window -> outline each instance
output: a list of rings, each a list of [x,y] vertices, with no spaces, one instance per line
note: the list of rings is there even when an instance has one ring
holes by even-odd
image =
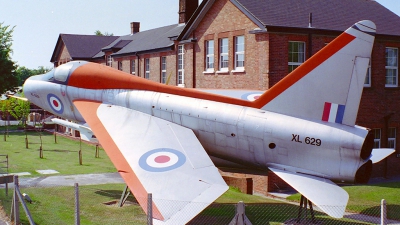
[[[381,144],[381,129],[373,129],[374,133],[374,148],[380,148]]]
[[[179,45],[178,48],[178,86],[183,86],[184,84],[184,47],[183,45]]]
[[[245,60],[245,49],[244,36],[236,36],[235,39],[235,70],[239,71],[243,71],[244,70]]]
[[[296,42],[290,41],[289,44],[288,64],[288,69],[289,73],[291,72],[299,66],[305,61],[305,42]]]
[[[366,75],[364,83],[364,87],[371,87],[371,61],[370,59],[369,64]]]
[[[123,66],[122,62],[123,61],[118,61],[118,70],[122,71],[122,64]]]
[[[131,74],[135,75],[136,68],[135,61],[136,60],[131,60],[130,64],[131,66]]]
[[[145,77],[143,78],[148,79],[150,78],[150,62],[149,58],[146,58],[145,61]]]
[[[166,57],[161,57],[161,83],[165,84],[166,82]]]
[[[209,72],[214,72],[214,40],[209,40],[207,41],[206,42],[206,58],[205,62],[206,66],[206,71]]]
[[[112,66],[112,59],[111,55],[108,55],[107,58],[107,66],[113,67]]]
[[[220,52],[219,50],[220,55],[219,59],[219,70],[222,71],[228,71],[229,56],[228,51],[228,38],[221,38],[223,39],[219,39],[219,44]]]
[[[391,128],[388,129],[388,148],[392,148],[395,149],[396,147],[396,128],[391,127]]]
[[[385,87],[397,87],[398,85],[398,49],[396,48],[386,48],[386,73],[386,82]]]

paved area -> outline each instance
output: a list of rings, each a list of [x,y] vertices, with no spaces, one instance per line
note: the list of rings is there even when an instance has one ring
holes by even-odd
[[[70,175],[64,175],[33,177],[28,178],[20,177],[19,178],[20,187],[44,187],[65,186],[74,186],[75,183],[78,183],[80,186],[87,185],[105,184],[110,183],[125,183],[119,174],[120,173],[106,173],[104,174],[92,174]],[[8,185],[11,187],[13,185]],[[0,188],[2,187],[0,184]]]

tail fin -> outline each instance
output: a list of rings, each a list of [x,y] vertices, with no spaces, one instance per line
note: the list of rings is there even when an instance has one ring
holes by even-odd
[[[287,115],[308,119],[339,123],[351,126],[355,125],[357,115],[365,78],[372,50],[376,28],[373,22],[364,20],[357,23],[352,26],[300,66],[267,91],[258,99],[254,102],[258,108]]]

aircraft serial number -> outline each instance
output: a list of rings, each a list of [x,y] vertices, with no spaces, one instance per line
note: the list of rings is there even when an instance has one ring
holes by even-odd
[[[310,137],[306,137],[303,139],[300,138],[300,135],[294,134],[292,134],[292,141],[299,143],[304,143],[309,145],[320,146],[321,146],[322,142],[321,139]]]

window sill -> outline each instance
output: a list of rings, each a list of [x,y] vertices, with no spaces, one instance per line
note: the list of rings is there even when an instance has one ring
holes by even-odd
[[[229,74],[229,70],[223,70],[221,71],[216,71],[217,74]]]
[[[203,71],[203,74],[213,74],[216,72],[214,70],[210,71],[212,70],[208,71]]]
[[[245,73],[245,70],[243,69],[239,69],[237,70],[233,70],[230,72],[235,73]]]
[[[178,84],[177,87],[181,87],[184,88],[186,86],[183,84]]]

